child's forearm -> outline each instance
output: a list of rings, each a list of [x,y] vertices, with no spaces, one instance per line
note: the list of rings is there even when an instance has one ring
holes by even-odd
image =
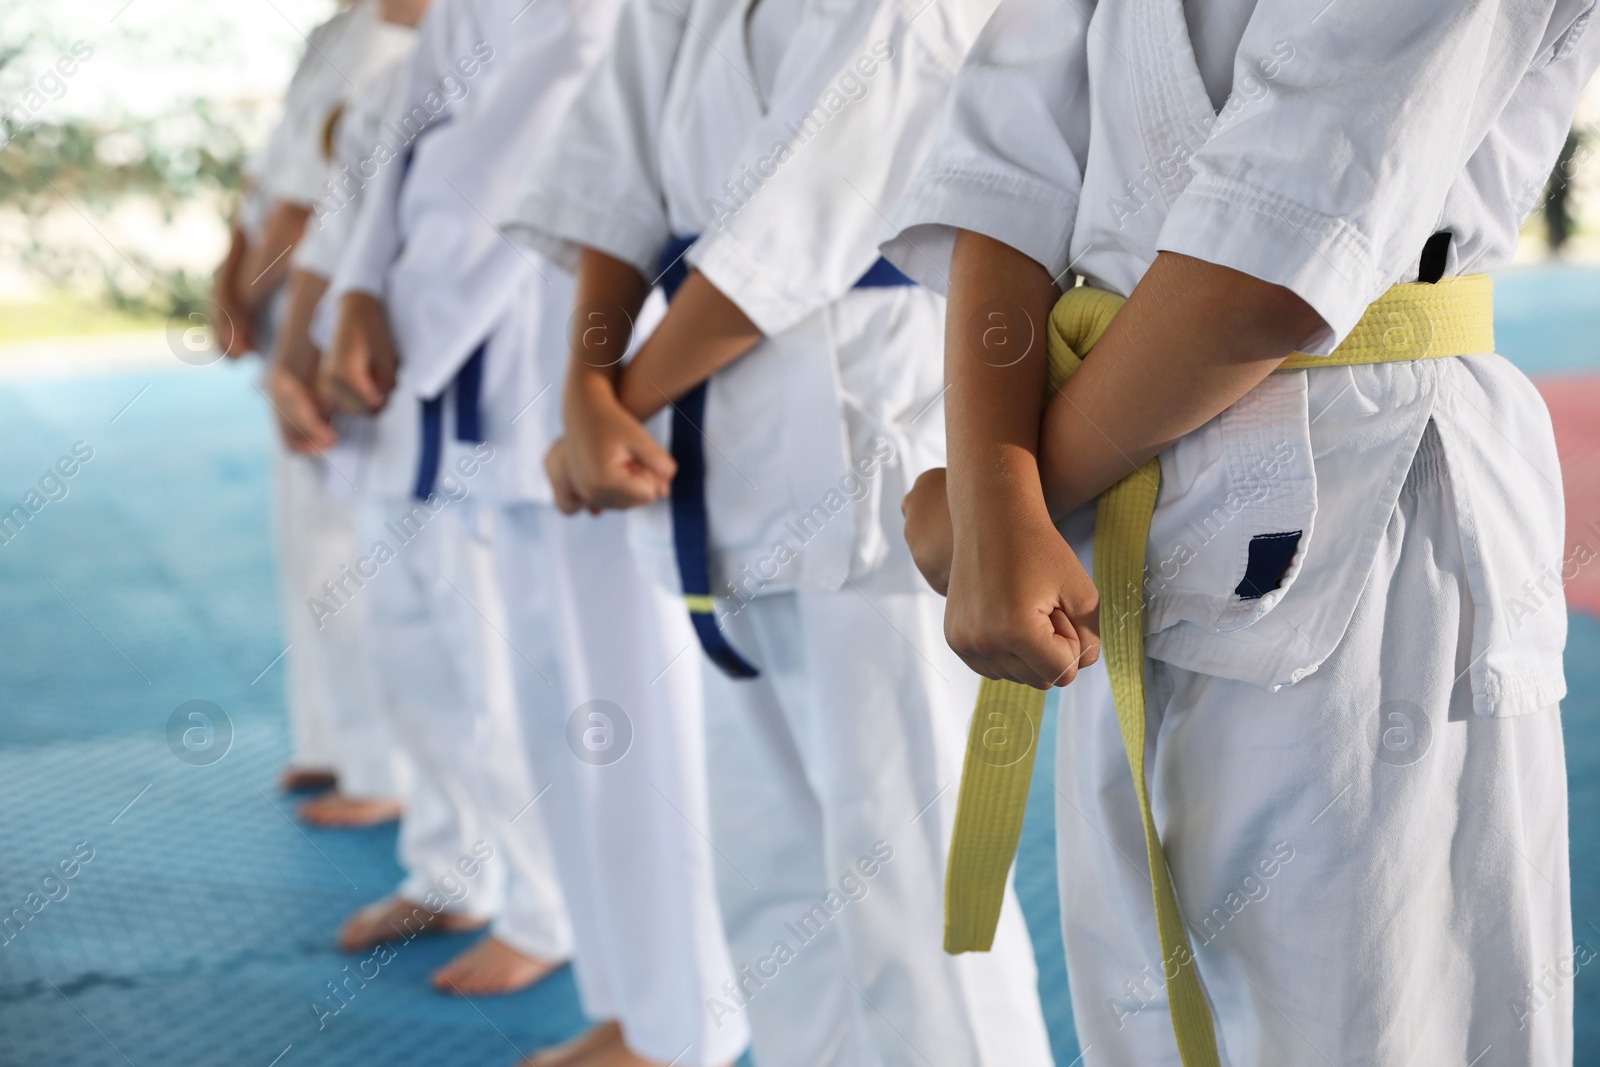
[[[614,397],[615,385],[632,336],[633,326],[649,294],[650,284],[643,274],[630,264],[590,247],[581,251],[576,280],[573,312],[569,327],[569,364],[566,392],[567,403]]]
[[[237,296],[241,304],[252,312],[256,312],[287,276],[289,269],[289,254],[301,239],[311,214],[309,207],[280,200],[273,205],[263,225],[259,239],[250,245],[239,268],[236,284]]]
[[[616,393],[621,363],[627,351],[634,322],[651,288],[644,275],[628,263],[587,248],[580,259],[575,312],[572,319],[569,366],[563,405],[565,435],[552,449],[547,461],[559,507],[570,512],[582,504],[594,508],[625,508],[648,504],[667,495],[676,467],[670,455],[622,405]]]
[[[1205,424],[1250,391],[1296,349],[1311,340],[1325,325],[1311,307],[1289,290],[1224,267],[1173,253],[1160,253],[1088,359],[1049,404],[1040,437],[1040,470],[1051,515],[1057,519],[1091,500],[1179,438]]]
[[[945,363],[949,501],[957,541],[985,522],[1003,527],[1019,514],[1044,514],[1036,456],[1046,365],[1046,330],[1049,313],[1059,292],[1045,268],[1017,250],[975,232],[958,233],[952,257],[946,324]]]
[[[726,297],[697,271],[692,271],[672,302],[667,315],[623,373],[617,393],[625,408],[637,418],[645,419],[750,351],[764,336],[735,303]]]
[[[230,227],[228,251],[218,267],[215,284],[216,296],[219,301],[233,302],[239,287],[238,280],[244,262],[248,254],[249,243],[246,232],[235,222]]]
[[[288,282],[288,301],[272,358],[275,365],[309,386],[316,379],[320,354],[310,338],[310,327],[316,308],[329,286],[328,278],[303,270],[291,269]]]
[[[978,674],[1044,688],[1068,683],[1099,654],[1095,627],[1096,589],[1050,522],[1036,463],[1040,409],[1046,369],[1046,328],[1057,290],[1046,268],[1009,247],[971,232],[957,236],[952,262],[945,348],[950,546],[945,632],[952,649]]]
[[[235,223],[231,228],[229,249],[214,278],[212,296],[214,307],[212,324],[216,345],[230,358],[239,358],[254,345],[253,331],[248,312],[239,303],[237,298],[239,273],[248,252],[248,239],[242,228]]]

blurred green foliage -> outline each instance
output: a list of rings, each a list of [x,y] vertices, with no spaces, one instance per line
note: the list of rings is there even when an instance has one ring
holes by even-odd
[[[201,98],[154,118],[91,121],[73,116],[17,123],[17,114],[27,118],[27,107],[15,107],[16,91],[0,95],[8,109],[0,114],[0,211],[21,222],[0,228],[0,255],[51,285],[79,288],[90,282],[113,307],[132,314],[165,316],[207,295],[210,276],[161,266],[136,249],[116,246],[109,240],[65,243],[45,237],[45,221],[71,209],[104,236],[103,219],[132,196],[154,206],[167,223],[183,204],[210,199],[222,204],[240,186],[246,149],[239,131],[245,124],[239,111]],[[0,44],[0,85],[18,85],[19,78],[6,76],[26,57],[54,57],[55,41],[46,46],[30,35]]]

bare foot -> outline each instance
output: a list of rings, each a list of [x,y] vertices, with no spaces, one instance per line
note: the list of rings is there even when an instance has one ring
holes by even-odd
[[[613,1020],[598,1025],[573,1040],[525,1059],[518,1067],[669,1067],[658,1062],[640,1057],[628,1048],[619,1025]]]
[[[568,1041],[528,1057],[517,1067],[582,1067],[593,1061],[596,1056],[608,1054],[616,1049],[626,1049],[619,1024],[614,1021],[606,1021]]]
[[[463,996],[488,996],[512,993],[529,987],[557,968],[560,964],[528,956],[490,934],[432,974],[431,983],[435,989]]]
[[[619,1044],[616,1048],[607,1050],[578,1062],[574,1067],[672,1067],[657,1061],[645,1059],[632,1052],[625,1044]]]
[[[367,828],[394,821],[401,816],[401,806],[397,801],[385,798],[356,798],[333,792],[304,801],[298,806],[297,813],[301,820],[321,828]]]
[[[387,897],[359,909],[347,919],[338,932],[336,944],[340,951],[355,952],[393,941],[406,940],[423,933],[451,933],[475,931],[486,925],[486,920],[440,912],[436,913],[421,905],[395,897]]]
[[[306,768],[288,765],[280,772],[278,785],[281,791],[290,793],[305,792],[317,792],[337,788],[337,777],[332,770],[317,768]]]

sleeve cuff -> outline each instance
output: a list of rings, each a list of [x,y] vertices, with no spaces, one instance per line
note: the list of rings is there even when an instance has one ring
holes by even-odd
[[[304,206],[314,205],[320,198],[329,172],[328,164],[319,154],[308,158],[292,160],[282,167],[270,183],[272,195],[276,199]]]
[[[1189,185],[1172,206],[1159,237],[1157,250],[1179,253],[1239,271],[1291,290],[1314,308],[1328,328],[1305,349],[1307,354],[1326,355],[1341,343],[1388,284],[1379,274],[1367,241],[1344,220],[1322,215],[1245,183],[1202,176]]]
[[[793,328],[820,305],[788,292],[767,276],[764,264],[731,239],[713,237],[698,242],[688,254],[687,261],[740,309],[765,336],[775,336]]]
[[[365,293],[381,299],[385,294],[385,284],[390,263],[387,259],[372,254],[362,247],[358,238],[341,255],[338,269],[334,275],[331,288],[341,293],[356,292]]]
[[[336,272],[344,249],[348,244],[350,234],[348,220],[336,213],[312,222],[310,230],[291,255],[291,264],[294,268],[326,278],[331,278]]]
[[[327,247],[327,242],[319,241],[313,238],[302,241],[291,255],[290,264],[293,269],[329,278],[337,266],[337,257],[334,249]]]
[[[905,273],[934,291],[944,293],[948,286],[948,271],[955,230],[962,229],[984,234],[1029,256],[1058,278],[1066,273],[1078,197],[1031,180],[1024,175],[988,173],[947,165],[921,174],[895,213],[892,236],[883,244],[882,253]]]
[[[670,236],[663,219],[646,220],[628,214],[617,205],[603,206],[561,193],[534,191],[524,195],[500,223],[502,231],[513,240],[539,252],[569,272],[576,272],[581,248],[592,248],[632,265],[649,279],[654,279],[659,269],[658,259]]]

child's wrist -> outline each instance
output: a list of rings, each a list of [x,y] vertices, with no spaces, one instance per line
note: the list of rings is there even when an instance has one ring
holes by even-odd
[[[984,486],[981,492],[970,495],[963,506],[951,506],[951,526],[952,545],[958,555],[965,551],[975,552],[981,557],[995,547],[1031,540],[1040,531],[1055,527],[1036,482],[1033,487],[1012,484]]]
[[[985,521],[1007,522],[1039,513],[1047,515],[1039,466],[1033,453],[1013,446],[988,450],[988,454],[974,457],[964,464],[951,463],[946,476],[946,490],[954,521],[959,523],[963,515]]]
[[[575,361],[569,371],[566,393],[567,405],[577,404],[588,410],[604,409],[621,405],[617,396],[617,386],[613,372],[608,368],[597,368]]]
[[[659,390],[651,383],[645,381],[641,375],[631,371],[631,363],[628,368],[624,368],[617,381],[616,396],[619,404],[633,417],[642,421],[663,407],[665,403]]]

